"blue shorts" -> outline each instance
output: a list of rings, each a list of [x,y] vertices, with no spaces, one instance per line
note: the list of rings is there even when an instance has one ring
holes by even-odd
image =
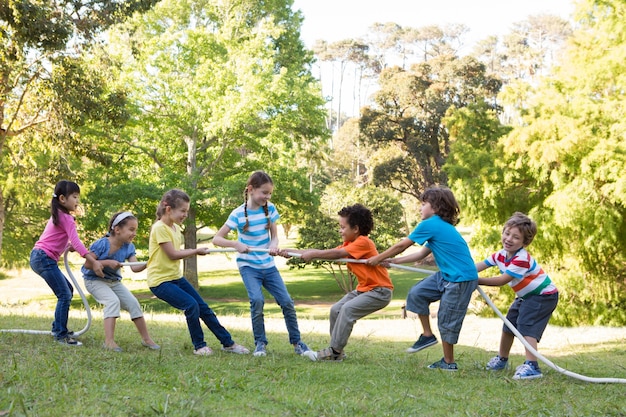
[[[524,299],[516,298],[510,307],[506,317],[523,336],[528,336],[534,338],[539,342],[547,326],[549,320],[558,303],[558,293],[542,295],[531,295]],[[503,332],[513,335],[513,332],[504,324]]]
[[[457,344],[459,335],[462,326],[472,294],[478,285],[478,280],[474,279],[469,281],[455,282],[446,281],[441,273],[437,272],[414,285],[410,290],[407,296],[406,305],[406,309],[419,315],[429,315],[429,306],[432,302],[440,301],[438,313],[438,326],[440,334],[442,340],[450,344]]]

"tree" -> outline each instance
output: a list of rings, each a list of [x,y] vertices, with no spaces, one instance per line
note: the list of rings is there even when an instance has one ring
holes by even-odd
[[[243,1],[163,0],[157,7],[111,32],[106,55],[119,64],[120,81],[129,92],[131,119],[127,129],[114,139],[118,148],[125,149],[132,161],[133,178],[138,177],[163,191],[174,186],[188,192],[192,199],[192,207],[185,225],[185,247],[196,248],[198,229],[204,226],[221,226],[231,209],[241,204],[246,179],[254,169],[264,169],[277,179],[276,204],[294,207],[293,198],[298,196],[300,204],[305,205],[314,198],[312,194],[300,193],[308,172],[307,155],[326,138],[319,86],[308,71],[312,56],[304,48],[299,38],[301,15],[291,10],[291,0],[279,0],[271,2]],[[197,285],[196,259],[185,260],[184,274],[193,284]]]
[[[447,114],[471,104],[484,103],[486,108],[496,108],[492,101],[501,86],[498,80],[486,75],[484,65],[469,57],[458,59],[452,56],[441,56],[427,62],[413,65],[409,72],[396,67],[384,70],[379,79],[380,89],[374,96],[375,106],[364,108],[360,122],[360,130],[364,140],[376,144],[383,149],[390,145],[397,147],[399,151],[388,160],[379,162],[373,169],[372,176],[374,185],[382,185],[417,198],[428,186],[448,183],[442,168],[450,151],[449,131],[443,122]]]
[[[26,201],[29,197],[45,205],[49,204],[49,194],[41,199],[43,188],[51,188],[55,181],[73,170],[66,157],[77,150],[81,156],[87,147],[75,134],[75,122],[83,123],[89,119],[106,119],[113,115],[101,112],[122,97],[103,89],[95,74],[86,71],[77,60],[77,52],[91,44],[104,29],[134,13],[147,10],[159,0],[129,0],[112,2],[107,0],[61,0],[50,2],[26,1],[0,3],[0,254],[4,253],[4,233],[7,223],[28,227],[41,221]],[[8,259],[0,258],[5,265],[16,261],[18,253],[12,248]],[[12,244],[17,238],[23,245],[25,236],[17,233],[11,237]],[[56,166],[58,171],[42,168]],[[34,154],[42,149],[43,155]]]
[[[626,321],[626,293],[624,265],[626,261],[626,184],[623,173],[626,169],[624,94],[623,87],[626,83],[626,3],[617,0],[595,1],[590,0],[579,3],[578,16],[579,26],[574,32],[561,65],[535,89],[531,89],[531,98],[523,115],[523,124],[500,138],[492,156],[484,158],[483,170],[502,173],[491,177],[489,188],[497,191],[488,195],[496,211],[475,211],[483,224],[500,227],[503,216],[513,214],[512,200],[520,210],[526,210],[539,226],[540,232],[532,244],[533,253],[544,262],[555,266],[553,270],[567,279],[567,286],[561,289],[563,298],[576,299],[576,303],[564,306],[556,316],[561,323],[572,324],[579,322],[623,325]],[[472,180],[460,176],[454,180],[472,200],[484,199],[486,186],[473,187]]]

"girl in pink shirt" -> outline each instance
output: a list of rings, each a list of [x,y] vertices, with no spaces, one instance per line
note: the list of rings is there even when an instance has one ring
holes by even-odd
[[[52,290],[58,299],[51,333],[59,343],[74,346],[79,346],[83,344],[72,337],[67,328],[69,309],[73,293],[73,287],[60,270],[58,263],[60,256],[68,247],[76,251],[83,257],[92,261],[92,269],[99,277],[104,277],[102,265],[93,254],[89,252],[78,236],[74,217],[70,213],[76,211],[79,202],[80,188],[75,182],[63,180],[56,184],[50,207],[51,216],[42,234],[32,250],[30,257],[30,265],[34,272],[41,276]]]

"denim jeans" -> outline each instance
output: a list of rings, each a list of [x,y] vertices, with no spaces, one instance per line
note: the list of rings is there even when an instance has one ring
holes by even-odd
[[[273,296],[279,306],[281,307],[288,333],[290,343],[294,344],[300,341],[300,335],[294,302],[288,292],[283,280],[278,271],[275,267],[264,269],[258,269],[245,266],[240,268],[240,272],[249,297],[251,317],[255,344],[259,342],[266,344],[268,343],[265,331],[263,307],[264,309],[264,297],[262,291],[262,286]]]
[[[58,299],[55,311],[51,332],[57,338],[61,339],[68,336],[68,330],[67,328],[70,304],[73,296],[73,287],[61,271],[58,265],[58,262],[51,258],[41,249],[32,249],[30,257],[30,265],[34,272],[41,276],[46,282]]]
[[[160,299],[166,302],[175,308],[184,311],[190,336],[195,350],[199,349],[207,345],[204,339],[204,334],[201,327],[200,318],[203,321],[224,347],[230,347],[235,343],[232,339],[230,333],[221,325],[214,312],[207,304],[191,284],[183,277],[176,280],[164,282],[156,287],[150,287],[151,292]]]

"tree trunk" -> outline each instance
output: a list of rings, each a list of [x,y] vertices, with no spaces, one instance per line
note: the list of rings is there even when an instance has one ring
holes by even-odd
[[[195,249],[197,246],[197,232],[195,214],[194,210],[190,208],[188,219],[187,217],[184,233],[184,245],[186,249]],[[190,282],[193,287],[197,289],[199,288],[198,273],[197,264],[198,266],[197,256],[193,256],[184,259],[183,264],[183,273],[186,279]]]

